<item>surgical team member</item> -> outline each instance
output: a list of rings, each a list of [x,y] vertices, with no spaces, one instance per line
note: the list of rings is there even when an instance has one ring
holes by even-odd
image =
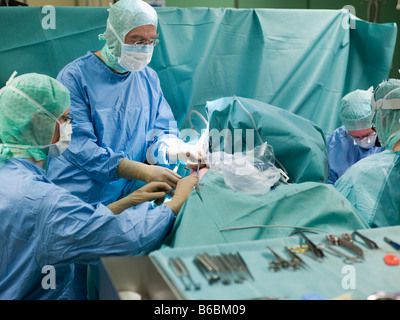
[[[173,114],[163,95],[156,72],[147,66],[151,59],[154,47],[158,42],[157,25],[158,19],[156,11],[146,2],[139,0],[120,0],[109,9],[106,32],[100,38],[107,40],[101,51],[90,52],[67,65],[56,78],[67,87],[71,94],[70,114],[74,118],[71,145],[62,156],[50,159],[47,171],[49,177],[52,181],[93,206],[101,203],[106,205],[116,201],[141,185],[154,181],[163,181],[174,187],[181,177],[166,166],[171,165],[171,159],[181,159],[187,155],[187,160],[197,163],[201,156],[195,147],[177,138],[178,131]]]
[[[376,89],[372,98],[372,122],[376,129],[380,141],[384,151],[380,153],[372,155],[360,161],[353,166],[336,182],[335,186],[354,206],[360,213],[371,227],[384,227],[398,225],[400,224],[400,116],[400,80],[394,79],[390,79],[380,84]]]
[[[69,111],[70,97],[68,90],[59,82],[45,75],[33,74],[25,74],[10,80],[0,91],[0,178],[0,213],[1,217],[0,232],[0,299],[68,299],[74,270],[74,263],[96,263],[102,255],[132,255],[155,249],[159,246],[170,229],[180,208],[196,182],[197,178],[189,177],[179,180],[172,201],[154,208],[146,201],[162,198],[171,187],[166,182],[152,182],[115,203],[93,206],[86,203],[66,190],[54,184],[48,179],[42,166],[47,157],[60,155],[68,146],[71,130]]]
[[[371,117],[371,104],[372,90],[357,90],[348,94],[342,98],[339,111],[339,116],[343,125],[335,130],[327,139],[327,149],[329,164],[329,170],[328,183],[333,184],[340,178],[349,167],[358,161],[372,154],[378,153],[382,151],[381,147],[376,145],[376,140],[377,136],[375,132],[372,128]]]

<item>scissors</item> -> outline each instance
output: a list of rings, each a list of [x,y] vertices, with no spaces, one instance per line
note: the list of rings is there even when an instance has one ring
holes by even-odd
[[[197,182],[195,186],[195,190],[201,201],[202,203],[203,201],[202,196],[201,196],[199,188],[199,183]],[[197,169],[196,171],[198,177],[199,174],[200,162],[200,161],[199,159]]]

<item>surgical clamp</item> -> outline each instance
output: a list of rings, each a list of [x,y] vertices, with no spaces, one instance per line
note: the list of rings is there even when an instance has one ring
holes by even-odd
[[[346,248],[359,256],[363,259],[364,259],[363,252],[363,250],[359,247],[353,243],[350,242],[343,237],[338,238],[337,236],[329,234],[329,235],[326,236],[329,243],[335,245],[340,245]]]

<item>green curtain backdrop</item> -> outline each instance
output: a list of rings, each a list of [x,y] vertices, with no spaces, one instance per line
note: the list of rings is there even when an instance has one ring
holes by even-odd
[[[151,65],[158,73],[163,91],[181,127],[187,127],[187,110],[195,109],[203,113],[206,102],[226,96],[236,95],[262,101],[287,110],[313,121],[328,134],[341,123],[336,114],[341,96],[356,89],[367,89],[378,84],[389,75],[397,34],[396,23],[375,24],[360,20],[355,21],[355,28],[348,28],[349,12],[344,10],[241,9],[221,8],[172,8],[157,8],[159,16],[160,45],[156,47]],[[90,50],[98,50],[104,44],[98,41],[98,35],[106,29],[107,8],[55,7],[55,29],[44,29],[41,22],[49,14],[40,7],[7,8],[1,7],[0,12],[0,86],[4,84],[15,69],[19,74],[35,72],[56,76],[63,66]]]

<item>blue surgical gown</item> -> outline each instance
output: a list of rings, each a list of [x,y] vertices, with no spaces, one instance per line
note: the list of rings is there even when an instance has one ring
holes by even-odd
[[[164,205],[154,208],[147,202],[133,208],[128,209],[118,215],[114,215],[108,208],[101,204],[94,207],[85,203],[77,197],[52,183],[45,175],[45,171],[38,165],[26,159],[8,159],[0,167],[0,213],[1,217],[0,232],[0,300],[21,299],[65,299],[69,296],[70,286],[74,269],[74,263],[98,263],[100,257],[110,255],[129,255],[147,252],[158,248],[174,222],[175,216],[171,209]],[[42,268],[47,265],[55,266],[56,289],[43,289],[41,283],[47,272],[42,273]]]
[[[371,227],[386,227],[400,224],[400,152],[395,153],[390,150],[386,150],[381,153],[373,155],[361,160],[346,171],[340,179],[335,184],[336,189],[342,193],[352,204]]]
[[[143,185],[139,181],[120,179],[117,175],[117,169],[119,162],[122,158],[142,162],[146,160],[152,164],[168,165],[166,137],[177,137],[179,132],[171,109],[163,95],[157,74],[153,69],[147,67],[142,71],[123,74],[117,74],[113,72],[92,52],[88,53],[72,62],[62,69],[57,78],[62,83],[67,87],[71,94],[70,114],[74,119],[72,123],[73,131],[70,147],[59,157],[50,159],[48,165],[47,172],[49,179],[58,185],[66,189],[86,202],[93,205],[100,203],[107,205],[128,194],[132,189],[136,189],[135,184],[139,187]]]
[[[374,147],[367,149],[362,148],[357,145],[354,145],[353,138],[350,137],[343,126],[341,126],[334,131],[327,139],[327,149],[329,164],[329,170],[328,183],[333,184],[344,174],[348,168],[363,158],[382,151],[382,147]]]

